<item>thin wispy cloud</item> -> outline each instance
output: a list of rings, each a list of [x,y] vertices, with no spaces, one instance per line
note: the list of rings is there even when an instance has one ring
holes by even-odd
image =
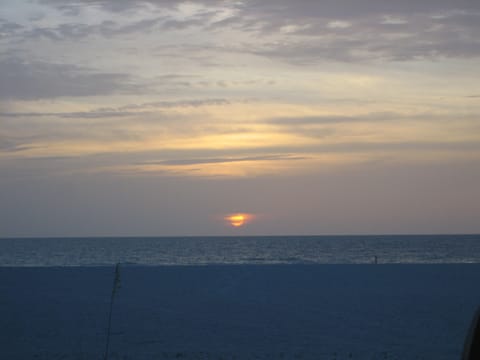
[[[296,160],[303,160],[306,158],[304,157],[288,155],[280,155],[275,155],[252,156],[244,157],[235,157],[213,158],[206,158],[184,159],[171,160],[151,161],[145,162],[141,164],[146,165],[162,165],[179,166],[201,164],[209,164],[230,163],[241,162],[264,161],[273,161]]]
[[[230,104],[229,100],[221,99],[204,99],[202,100],[196,100],[162,101],[134,104],[123,105],[118,107],[98,108],[89,111],[73,112],[0,112],[0,118],[22,118],[47,117],[68,118],[85,119],[106,118],[129,117],[141,114],[152,114],[148,111],[175,108],[184,108],[204,106],[217,106]]]

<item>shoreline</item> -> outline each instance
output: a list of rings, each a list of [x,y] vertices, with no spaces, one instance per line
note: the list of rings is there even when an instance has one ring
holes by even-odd
[[[372,266],[389,267],[437,267],[450,266],[454,267],[459,266],[480,266],[480,262],[448,262],[440,263],[436,262],[394,263],[374,263],[373,259],[372,262],[356,263],[319,263],[313,262],[309,263],[305,262],[293,263],[258,262],[246,263],[203,263],[181,264],[148,264],[123,262],[103,264],[59,265],[0,265],[0,271],[3,269],[39,269],[46,268],[55,269],[86,268],[91,269],[114,268],[118,265],[124,268],[169,268],[220,267],[309,267],[368,267]]]

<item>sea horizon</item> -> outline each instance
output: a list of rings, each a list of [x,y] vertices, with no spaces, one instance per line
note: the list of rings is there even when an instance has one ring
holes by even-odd
[[[456,232],[448,233],[444,232],[440,233],[415,233],[359,233],[321,234],[247,234],[243,234],[207,235],[126,235],[56,235],[50,236],[46,235],[36,236],[4,236],[0,237],[0,240],[7,239],[9,240],[14,239],[75,239],[96,238],[100,239],[104,238],[108,239],[115,238],[246,238],[253,237],[257,238],[268,237],[276,237],[280,238],[295,237],[373,237],[377,236],[388,237],[417,236],[424,237],[433,236],[480,236],[480,232]]]
[[[140,236],[120,237],[69,237],[19,238],[4,238],[0,240],[0,266],[83,266],[110,265],[118,263],[145,265],[181,265],[254,264],[343,264],[432,263],[480,263],[480,234],[442,234],[440,235],[359,235],[239,236],[178,236],[144,237]]]

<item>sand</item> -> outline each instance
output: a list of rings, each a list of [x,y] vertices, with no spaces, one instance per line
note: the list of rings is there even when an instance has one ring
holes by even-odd
[[[156,267],[120,265],[120,286],[114,297],[110,338],[109,359],[425,359],[459,359],[472,316],[480,302],[480,264],[444,265],[246,265],[224,266],[160,266]],[[0,354],[3,359],[104,359],[108,317],[114,274],[114,267],[62,267],[16,268],[2,267],[0,272]]]

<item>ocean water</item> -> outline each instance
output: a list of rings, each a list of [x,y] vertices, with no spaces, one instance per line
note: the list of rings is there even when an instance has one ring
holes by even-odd
[[[403,264],[413,264],[480,263],[480,235],[378,235],[376,236],[273,236],[251,237],[142,237],[80,238],[32,238],[0,239],[0,266],[92,266],[111,265],[116,263],[150,265],[270,264],[364,264],[376,262],[380,264],[392,263]]]

